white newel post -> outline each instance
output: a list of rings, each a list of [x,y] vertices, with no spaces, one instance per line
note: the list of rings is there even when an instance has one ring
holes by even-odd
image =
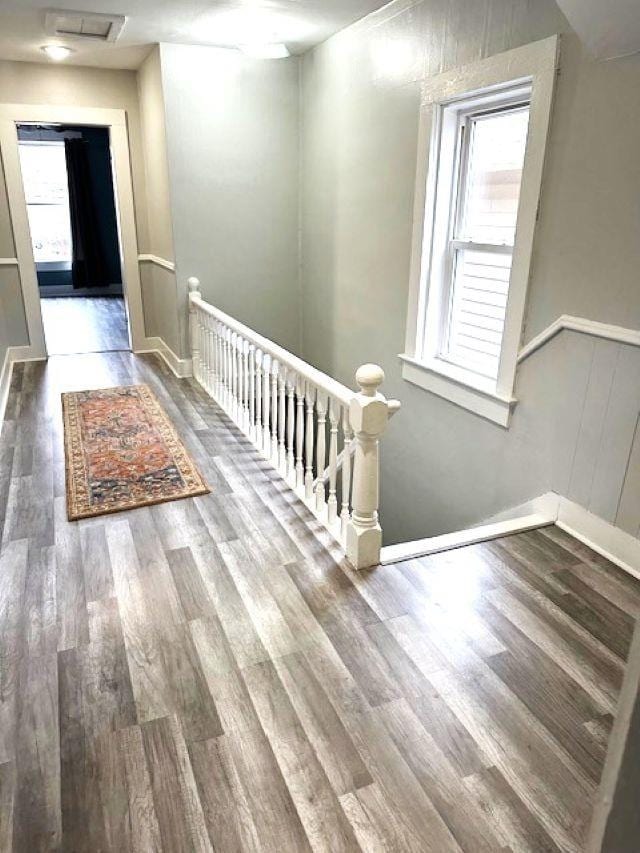
[[[187,280],[189,299],[189,331],[192,361],[192,375],[200,382],[200,359],[198,335],[196,311],[191,298],[192,296],[201,298],[199,278],[191,277]]]
[[[378,518],[379,494],[379,439],[386,427],[388,419],[388,405],[384,396],[376,391],[384,379],[384,371],[377,365],[367,364],[360,367],[356,373],[356,381],[361,390],[351,400],[349,411],[350,426],[353,430],[356,444],[353,471],[352,510],[351,517],[347,525],[346,546],[347,555],[354,568],[361,569],[378,564],[382,542],[382,532]]]

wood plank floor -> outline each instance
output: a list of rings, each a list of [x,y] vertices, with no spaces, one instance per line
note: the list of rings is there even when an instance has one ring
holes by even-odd
[[[188,381],[175,379],[155,357],[114,353],[60,358],[17,366],[0,441],[0,514],[3,518],[0,563],[0,851],[303,851],[532,851],[580,851],[609,736],[634,618],[640,613],[640,584],[553,527],[356,575],[330,551],[318,524],[213,403]],[[142,381],[151,384],[213,490],[211,495],[74,523],[66,522],[59,392]]]
[[[122,297],[61,297],[40,299],[47,351],[51,355],[78,354],[124,350],[129,350],[128,332],[124,301]]]

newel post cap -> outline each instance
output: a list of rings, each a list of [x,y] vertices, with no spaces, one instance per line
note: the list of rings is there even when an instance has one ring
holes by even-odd
[[[358,368],[355,375],[356,381],[362,394],[369,397],[374,397],[378,387],[383,383],[385,376],[384,371],[379,365],[367,363]]]
[[[187,280],[187,285],[190,293],[196,293],[200,291],[200,280],[196,277],[189,277]]]
[[[376,364],[365,364],[356,371],[356,380],[360,388],[360,392],[355,394],[351,401],[350,408],[350,423],[356,434],[365,435],[372,437],[381,435],[385,428],[388,420],[388,408],[387,403],[383,395],[376,391],[384,379],[384,370]]]

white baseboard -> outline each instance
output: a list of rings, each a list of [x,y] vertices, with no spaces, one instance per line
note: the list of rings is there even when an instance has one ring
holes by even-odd
[[[636,578],[640,578],[640,540],[608,522],[596,516],[577,504],[563,497],[559,497],[559,506],[556,525],[586,545]]]
[[[4,419],[8,398],[13,366],[13,362],[11,358],[11,348],[7,348],[0,373],[0,425]]]
[[[18,346],[8,347],[5,356],[0,373],[0,425],[4,419],[13,370],[13,366],[16,362],[35,361],[44,360],[44,356],[41,355],[36,348],[27,345],[25,346]]]
[[[13,367],[16,362],[38,361],[47,359],[37,348],[26,345],[8,347],[0,372],[0,424],[3,421],[7,404]],[[192,373],[192,364],[191,359],[180,359],[160,337],[151,337],[145,339],[143,348],[135,351],[139,353],[146,352],[155,352],[159,354],[175,375],[179,378],[191,377]]]
[[[513,520],[533,514],[541,514],[549,517],[555,520],[558,515],[560,496],[554,492],[548,492],[539,496],[495,514],[484,520],[481,524],[483,525]]]
[[[537,512],[507,520],[495,522],[442,535],[384,547],[381,550],[380,562],[385,565],[474,544],[512,534],[534,529],[554,523],[554,516]]]
[[[179,378],[184,378],[192,376],[192,360],[179,358],[160,336],[146,338],[142,347],[135,350],[136,353],[154,352],[159,354],[175,375]]]
[[[554,492],[549,492],[493,516],[482,525],[440,536],[383,547],[381,554],[381,563],[386,564],[414,558],[495,538],[555,523],[560,528],[630,574],[640,579],[640,540],[600,518],[574,502]]]

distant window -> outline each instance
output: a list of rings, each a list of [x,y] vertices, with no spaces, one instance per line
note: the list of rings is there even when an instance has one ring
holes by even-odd
[[[20,159],[35,263],[62,262],[71,262],[72,254],[67,174],[64,141],[21,141],[19,145]]]
[[[477,97],[463,108],[453,105],[445,107],[443,125],[455,121],[455,133],[450,150],[442,153],[453,161],[451,165],[441,162],[445,172],[453,172],[454,179],[442,206],[441,219],[436,225],[444,230],[445,257],[441,266],[443,276],[438,285],[444,290],[440,302],[442,307],[441,334],[436,355],[452,363],[492,379],[497,379],[502,344],[529,114],[528,93],[517,97],[509,96],[489,105],[486,97]],[[446,186],[438,189],[446,192]]]

